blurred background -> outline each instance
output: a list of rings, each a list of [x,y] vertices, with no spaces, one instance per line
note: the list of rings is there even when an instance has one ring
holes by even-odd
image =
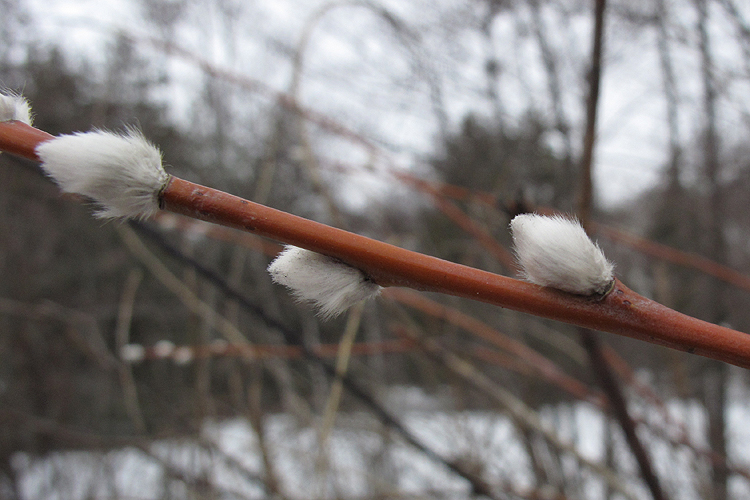
[[[462,499],[482,496],[501,499],[750,499],[750,394],[746,370],[612,335],[596,334],[593,348],[576,328],[465,300],[396,289],[325,323],[270,281],[265,268],[281,247],[270,241],[167,214],[136,223],[104,222],[91,216],[95,208],[62,195],[34,164],[4,154],[0,156],[0,499]],[[25,94],[32,104],[37,127],[54,134],[135,126],[163,150],[168,172],[283,210],[414,250],[505,275],[515,275],[507,225],[513,214],[527,210],[576,212],[592,63],[593,2],[577,0],[350,1],[130,0],[0,0],[0,86]],[[612,0],[605,8],[591,231],[628,286],[681,312],[750,332],[750,145],[750,9],[740,0]],[[612,411],[618,394],[625,398],[628,415]]]

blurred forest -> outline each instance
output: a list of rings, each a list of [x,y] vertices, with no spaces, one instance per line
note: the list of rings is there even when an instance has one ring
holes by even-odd
[[[576,328],[470,301],[393,289],[339,318],[324,322],[270,281],[265,268],[281,247],[270,241],[164,213],[146,221],[103,223],[91,216],[94,208],[64,195],[30,162],[2,154],[0,169],[0,499],[452,499],[482,497],[505,499],[750,499],[750,389],[746,370],[614,335],[597,335],[605,364],[628,405],[629,423],[613,416],[611,399]],[[513,214],[528,210],[576,212],[590,80],[594,3],[579,0],[351,1],[278,3],[287,31],[269,34],[262,26],[274,2],[142,0],[124,2],[139,21],[138,29],[66,18],[66,37],[91,28],[106,40],[86,57],[47,37],[24,0],[0,0],[0,86],[23,93],[32,104],[35,126],[53,134],[137,126],[161,149],[169,172],[273,207],[448,260],[508,275],[515,273],[507,225]],[[594,204],[591,230],[627,286],[681,312],[750,333],[750,11],[737,0],[617,0],[605,9],[602,113],[624,116],[598,127],[599,140],[615,137],[639,99],[648,102],[648,115],[625,144],[631,168],[638,171],[639,150],[657,151],[659,180],[613,203]],[[623,181],[607,172],[594,155],[595,187]],[[636,459],[627,426],[646,449],[645,463]],[[245,36],[253,37],[253,61],[244,61]],[[610,100],[617,85],[630,98],[624,103]],[[186,97],[179,76],[188,75],[192,94]],[[429,130],[429,145],[416,136],[414,131]]]

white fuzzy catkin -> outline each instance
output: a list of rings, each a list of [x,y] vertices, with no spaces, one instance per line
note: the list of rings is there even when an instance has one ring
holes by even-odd
[[[166,358],[172,356],[175,351],[176,347],[174,343],[168,340],[160,340],[155,343],[152,349],[153,354],[158,358]]]
[[[37,146],[36,151],[42,162],[42,167],[49,176],[53,178],[63,191],[90,197],[102,207],[95,215],[102,218],[138,218],[147,217],[158,211],[158,194],[169,178],[163,168],[159,149],[147,141],[138,130],[130,129],[122,134],[96,130],[91,132],[60,136]]]
[[[510,223],[517,259],[522,268],[523,276],[527,281],[543,286],[555,288],[575,294],[586,295],[604,294],[610,287],[614,279],[614,265],[606,259],[598,245],[591,241],[578,221],[561,216],[543,216],[536,214],[523,214],[515,217]]]
[[[287,246],[267,268],[274,282],[286,286],[298,300],[312,302],[318,309],[321,316],[326,319],[337,316],[356,303],[374,296],[380,292],[381,287],[369,279],[359,270],[333,258],[297,247]]]
[[[30,105],[26,99],[20,95],[10,92],[3,92],[0,96],[0,122],[16,120],[31,125],[32,121]]]
[[[142,345],[138,344],[125,344],[120,350],[120,356],[121,360],[127,363],[137,363],[143,361],[145,357],[145,349]]]
[[[183,366],[188,364],[192,361],[194,357],[194,353],[193,348],[186,346],[176,347],[172,355],[172,358],[175,364]]]

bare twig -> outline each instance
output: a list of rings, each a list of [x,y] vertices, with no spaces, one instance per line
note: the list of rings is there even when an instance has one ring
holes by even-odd
[[[119,354],[129,342],[129,336],[136,293],[144,274],[140,269],[135,269],[130,272],[125,284],[120,302],[115,333],[116,349]],[[120,363],[119,371],[126,411],[130,417],[137,432],[145,432],[146,428],[145,422],[140,408],[136,386],[130,366],[126,363]]]
[[[416,341],[424,348],[424,352],[450,370],[455,375],[490,398],[504,410],[521,426],[537,432],[556,448],[571,455],[581,464],[598,474],[614,489],[618,491],[626,498],[635,499],[633,495],[613,471],[597,463],[582,456],[574,446],[561,440],[556,433],[547,428],[536,413],[508,390],[492,381],[489,377],[478,370],[470,363],[462,359],[446,349],[433,339],[427,338],[408,328],[401,328],[398,332]]]
[[[100,369],[107,371],[115,369],[118,365],[117,359],[110,353],[100,332],[95,318],[83,312],[67,308],[50,301],[45,301],[39,304],[31,304],[13,299],[0,297],[0,314],[20,316],[33,320],[38,320],[43,317],[49,318],[63,323],[70,326],[65,332],[70,341],[84,354],[97,364]],[[83,335],[80,329],[75,327],[81,327],[89,335]]]
[[[475,493],[494,499],[498,498],[491,490],[489,486],[479,479],[474,472],[463,465],[446,459],[411,433],[402,422],[382,406],[377,399],[346,373],[341,378],[343,385],[353,396],[366,405],[379,420],[396,433],[409,445],[436,463],[440,464],[468,481]],[[200,274],[228,296],[237,301],[246,311],[258,316],[271,328],[281,333],[288,344],[298,344],[304,358],[318,364],[332,380],[336,376],[336,369],[327,363],[309,346],[304,342],[300,344],[296,334],[288,329],[280,322],[270,317],[262,310],[250,301],[246,297],[230,286],[219,276],[198,262],[182,253],[163,239],[154,237],[154,241],[158,242],[164,250],[192,267]],[[274,365],[270,363],[270,369],[274,371]]]
[[[116,227],[123,241],[130,251],[148,268],[150,272],[180,300],[190,310],[204,319],[216,318],[216,328],[228,341],[240,344],[250,345],[247,339],[237,328],[234,324],[222,316],[219,316],[213,308],[201,300],[158,259],[141,241],[132,229],[124,225]]]
[[[347,372],[357,331],[358,332],[363,312],[363,304],[361,303],[356,305],[350,310],[348,318],[338,350],[336,358],[336,377],[332,383],[331,388],[324,412],[322,421],[319,432],[319,442],[321,447],[325,446],[333,426],[340,401],[343,387],[342,382],[343,377]]]
[[[658,477],[653,468],[646,450],[636,432],[636,424],[628,412],[627,403],[603,353],[598,341],[592,331],[582,335],[583,343],[589,353],[593,370],[600,385],[607,396],[611,408],[624,433],[627,441],[639,466],[641,474],[652,495],[655,500],[662,500],[667,498],[662,491]]]
[[[750,290],[750,277],[740,272],[706,257],[655,242],[620,229],[597,222],[589,221],[589,227],[597,236],[601,235],[611,240],[628,246],[639,252],[670,263],[693,269],[726,282],[741,289]],[[459,186],[432,181],[427,181],[406,173],[394,172],[394,177],[414,188],[430,195],[482,203],[492,207],[498,207],[499,201],[496,196],[490,193],[472,190]],[[558,211],[545,207],[534,207],[536,212],[547,215],[555,215]]]
[[[363,303],[359,303],[350,309],[342,338],[338,346],[335,369],[336,375],[331,384],[330,390],[318,429],[318,456],[316,466],[319,472],[318,476],[323,477],[324,465],[328,463],[328,441],[336,419],[343,391],[343,377],[347,374],[355,338],[360,326],[364,308]]]
[[[563,372],[556,364],[523,343],[507,336],[479,320],[454,308],[449,307],[431,300],[421,295],[407,290],[395,289],[390,289],[385,292],[385,296],[393,299],[406,306],[413,308],[437,318],[442,319],[511,354],[517,363],[525,365],[528,372],[537,374],[545,379],[561,388],[578,399],[590,401],[598,405],[602,404],[601,398],[591,392],[584,384]]]

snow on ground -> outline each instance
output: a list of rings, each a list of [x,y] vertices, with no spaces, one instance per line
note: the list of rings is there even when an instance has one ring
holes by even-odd
[[[105,452],[57,452],[39,460],[22,453],[15,456],[12,464],[18,472],[24,500],[73,500],[93,498],[138,498],[143,500],[187,496],[185,483],[173,477],[203,478],[226,498],[264,498],[260,480],[263,470],[256,436],[248,421],[237,419],[206,424],[199,440],[167,440],[153,443],[146,452],[135,447]],[[328,445],[328,457],[320,456],[317,430],[282,413],[266,419],[266,439],[279,481],[291,498],[326,498],[366,496],[374,491],[407,494],[441,493],[450,498],[466,498],[470,491],[466,482],[388,433],[367,413],[340,414]],[[442,411],[424,408],[431,396],[420,394],[417,398],[421,409],[401,411],[403,420],[420,441],[442,455],[476,465],[490,484],[510,485],[521,491],[534,486],[525,447],[514,424],[504,415],[486,411]],[[573,443],[584,457],[602,462],[605,452],[605,432],[612,432],[616,460],[622,477],[639,499],[650,497],[639,480],[637,470],[616,426],[608,427],[601,413],[587,403],[547,408],[541,412],[542,419],[565,440]],[[668,443],[649,430],[640,429],[666,490],[675,498],[686,500],[701,498],[695,467],[706,467],[688,447]],[[730,459],[737,466],[750,465],[750,432],[745,424],[750,418],[748,398],[733,401],[729,408]],[[684,423],[693,444],[704,446],[705,411],[695,402],[672,402],[666,406],[676,420]],[[562,463],[582,481],[582,500],[602,498],[605,486],[593,473],[577,469],[568,457]],[[730,481],[731,498],[750,498],[750,482],[737,476]],[[636,413],[649,410],[635,406]],[[412,395],[421,391],[409,388]]]

